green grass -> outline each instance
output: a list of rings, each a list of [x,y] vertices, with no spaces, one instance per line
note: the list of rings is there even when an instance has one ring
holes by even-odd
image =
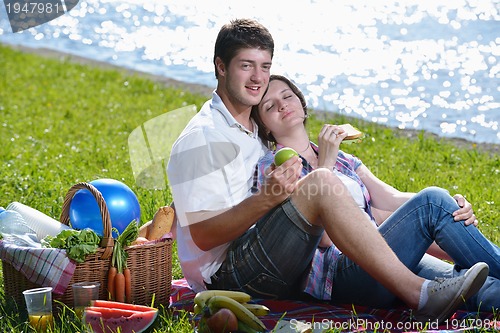
[[[0,78],[0,143],[0,206],[6,207],[11,201],[19,201],[58,219],[60,215],[64,196],[70,187],[78,182],[104,178],[113,178],[128,184],[137,195],[142,208],[142,222],[150,220],[158,207],[172,202],[169,190],[148,190],[136,186],[128,154],[128,134],[146,121],[171,110],[193,104],[199,108],[207,97],[193,94],[185,90],[167,88],[162,84],[121,71],[110,70],[72,63],[66,59],[51,59],[19,52],[0,45]],[[416,191],[430,185],[438,185],[454,193],[462,193],[472,202],[480,222],[480,229],[498,244],[500,192],[498,192],[500,163],[499,156],[482,151],[471,144],[462,149],[450,142],[421,133],[409,139],[398,131],[362,121],[331,115],[328,122],[337,123],[350,122],[367,132],[367,137],[362,144],[346,146],[345,150],[358,156],[378,177],[404,191]],[[0,288],[0,332],[29,332],[23,315],[9,307]],[[163,310],[153,332],[192,332],[191,320],[186,313],[174,317],[169,311]],[[58,322],[55,332],[80,332],[82,327],[67,308],[67,312]],[[310,121],[309,128],[313,139],[319,131],[322,121],[313,117]],[[182,277],[174,245],[173,278]],[[4,283],[0,276],[0,286]]]

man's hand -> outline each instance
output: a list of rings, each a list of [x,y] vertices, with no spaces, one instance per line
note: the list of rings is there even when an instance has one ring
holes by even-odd
[[[284,201],[295,189],[302,170],[302,161],[298,156],[294,156],[278,167],[273,164],[265,171],[266,175],[264,183],[261,189],[261,193],[274,203],[276,205]]]
[[[473,211],[472,206],[462,195],[458,194],[457,194],[452,197],[456,200],[460,208],[454,212],[453,213],[454,219],[455,221],[459,221],[464,220],[464,225],[469,225],[473,224],[474,226],[478,226],[478,221]]]
[[[266,170],[266,176],[261,188],[258,192],[250,196],[238,204],[226,210],[217,212],[197,212],[205,214],[206,218],[199,218],[199,223],[189,224],[189,229],[194,243],[203,251],[207,251],[221,245],[232,241],[239,237],[244,233],[263,216],[290,196],[297,186],[297,182],[300,176],[302,165],[301,159],[296,155],[278,167],[272,166]],[[219,230],[224,230],[223,234]]]

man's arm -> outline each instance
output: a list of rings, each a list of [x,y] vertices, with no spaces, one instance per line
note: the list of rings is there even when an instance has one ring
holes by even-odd
[[[300,158],[294,157],[275,169],[271,170],[259,192],[249,197],[233,207],[217,215],[193,224],[189,226],[192,238],[196,245],[202,250],[206,251],[218,246],[234,240],[247,231],[256,221],[267,213],[274,207],[284,201],[294,190],[301,171],[302,165]]]

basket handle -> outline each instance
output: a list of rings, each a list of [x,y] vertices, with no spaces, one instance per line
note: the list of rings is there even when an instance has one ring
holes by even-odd
[[[64,200],[62,212],[60,218],[60,222],[68,226],[70,222],[69,214],[70,208],[70,204],[74,196],[79,190],[84,189],[88,190],[95,198],[98,204],[101,215],[103,226],[103,237],[100,246],[106,249],[100,258],[107,259],[111,256],[113,250],[114,242],[112,235],[112,228],[110,214],[105,201],[102,195],[97,188],[95,188],[91,183],[81,182],[72,186],[67,193]]]

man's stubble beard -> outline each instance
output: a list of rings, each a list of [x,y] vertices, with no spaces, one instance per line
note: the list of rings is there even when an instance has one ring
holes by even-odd
[[[245,87],[245,83],[234,83],[231,79],[231,75],[228,75],[225,83],[225,87],[227,92],[228,97],[231,101],[234,106],[236,102],[237,104],[246,106],[250,108],[254,105],[257,105],[261,100],[263,96],[263,90],[262,92],[263,87],[259,88],[261,89],[258,96],[253,96],[248,93]]]

